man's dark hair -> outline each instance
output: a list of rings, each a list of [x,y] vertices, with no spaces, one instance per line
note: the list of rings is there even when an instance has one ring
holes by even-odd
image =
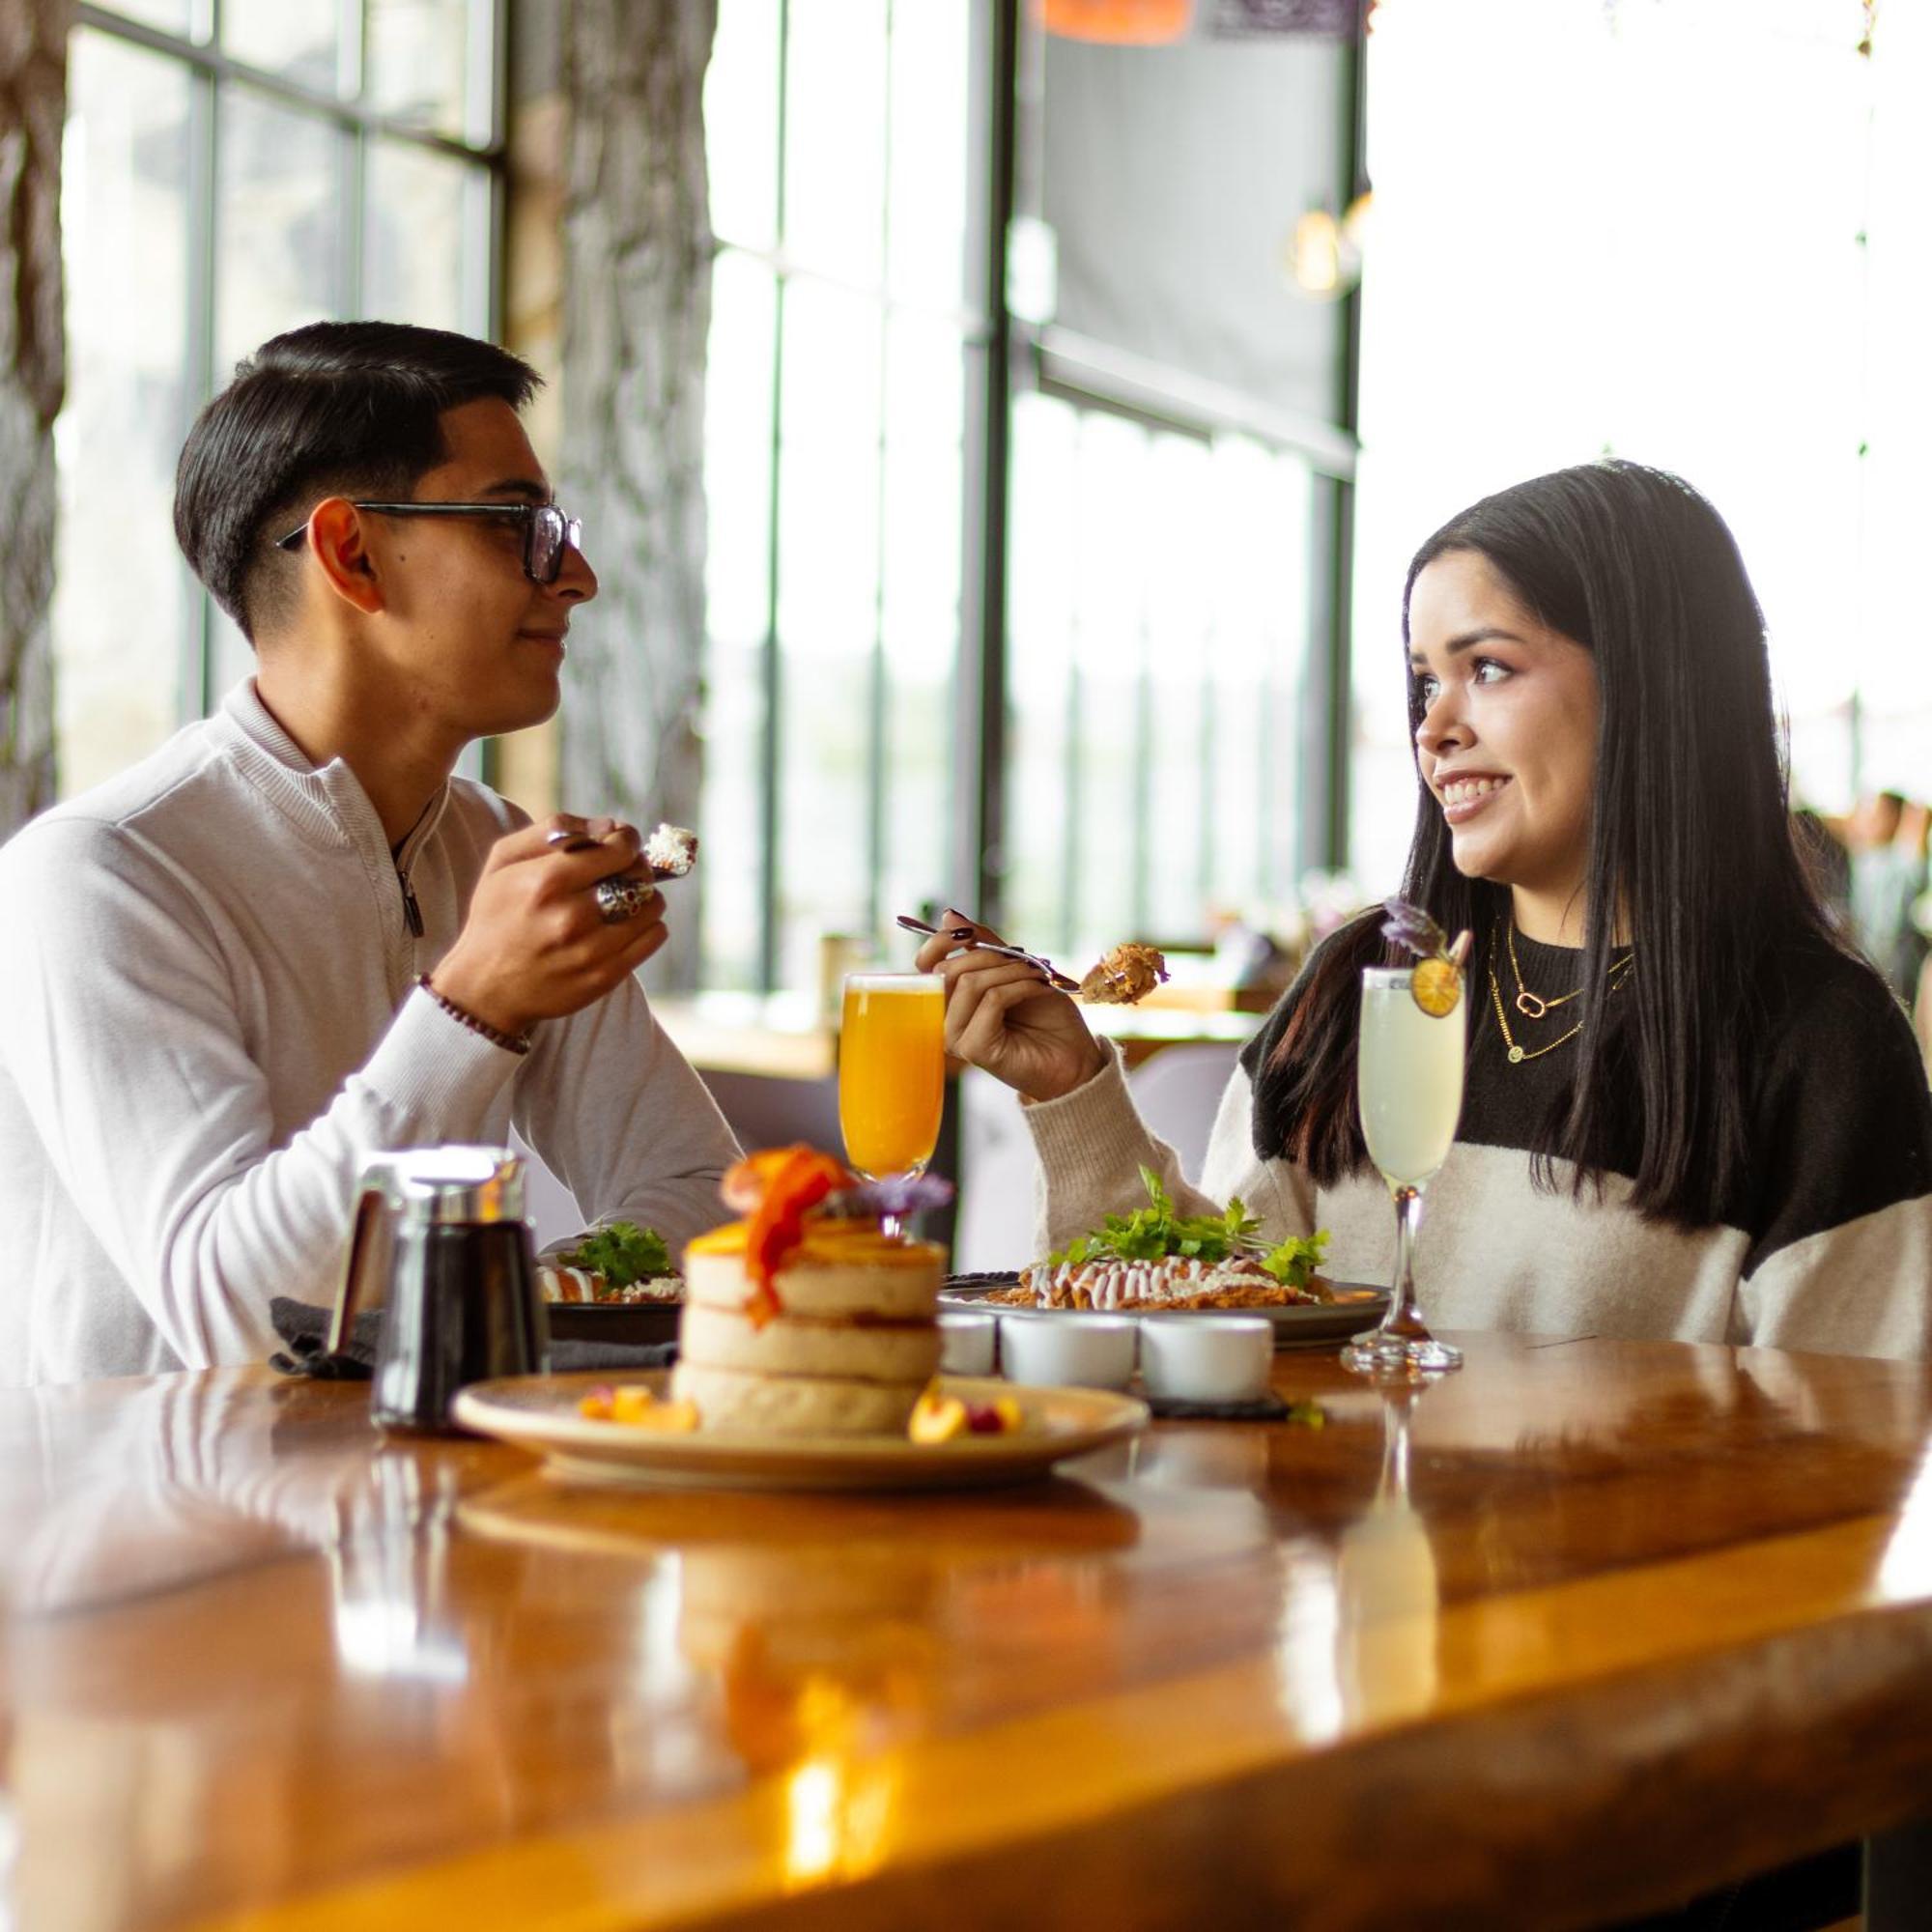
[[[178,542],[198,578],[252,642],[292,610],[298,559],[272,548],[276,539],[305,520],[317,502],[331,495],[406,499],[421,476],[448,457],[440,419],[449,409],[491,397],[522,410],[543,380],[525,361],[496,346],[455,333],[400,323],[317,322],[274,337],[238,365],[235,378],[200,413],[185,444],[176,475],[175,526]]]

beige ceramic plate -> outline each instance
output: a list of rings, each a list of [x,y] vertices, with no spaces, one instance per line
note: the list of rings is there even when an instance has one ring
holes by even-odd
[[[946,1378],[942,1387],[972,1402],[1006,1397],[1020,1402],[1024,1427],[1008,1435],[961,1436],[940,1444],[916,1444],[906,1438],[779,1438],[722,1433],[663,1434],[583,1417],[577,1411],[581,1397],[591,1388],[621,1382],[662,1389],[668,1378],[663,1371],[625,1375],[586,1371],[571,1375],[508,1378],[472,1385],[458,1396],[452,1412],[458,1424],[544,1455],[552,1474],[571,1480],[605,1484],[806,1491],[919,1490],[982,1487],[1041,1477],[1057,1463],[1133,1436],[1149,1423],[1150,1409],[1138,1400],[1100,1390],[1019,1387],[996,1380]]]

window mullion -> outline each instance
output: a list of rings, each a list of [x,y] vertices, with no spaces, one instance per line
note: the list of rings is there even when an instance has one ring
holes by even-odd
[[[213,387],[216,293],[217,227],[218,104],[213,74],[195,69],[189,75],[189,136],[187,215],[189,254],[184,395],[189,419]],[[180,711],[184,722],[208,714],[215,698],[211,599],[193,575],[184,575],[182,592],[185,602]],[[218,0],[204,0],[204,23],[212,35],[218,27]],[[190,423],[184,421],[180,431],[185,441]]]
[[[984,318],[985,337],[972,355],[964,472],[966,481],[960,634],[955,699],[954,778],[951,896],[955,903],[997,924],[1005,884],[1007,603],[1012,328],[1007,298],[1007,254],[1014,196],[1015,98],[1020,19],[1018,0],[980,0],[975,11],[973,98],[978,105],[973,248],[977,273],[973,291]]]
[[[774,276],[773,369],[770,395],[771,458],[767,505],[767,611],[762,665],[764,710],[761,754],[758,929],[758,989],[768,994],[777,987],[780,945],[778,894],[781,872],[780,850],[782,672],[780,631],[781,563],[780,524],[784,453],[782,431],[788,277],[781,271]],[[781,249],[784,243],[786,213],[785,175],[788,128],[789,0],[780,0],[775,225]]]
[[[868,699],[867,832],[867,935],[875,942],[884,918],[881,892],[885,867],[888,779],[886,751],[890,683],[885,633],[889,413],[888,370],[893,349],[889,291],[892,255],[893,62],[894,5],[887,0],[885,18],[885,91],[881,182],[881,243],[879,261],[879,351],[876,388],[877,410],[875,497],[873,633]]]

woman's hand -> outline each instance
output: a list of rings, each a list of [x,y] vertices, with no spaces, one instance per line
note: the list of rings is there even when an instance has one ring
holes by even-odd
[[[916,960],[921,971],[937,974],[946,980],[946,1044],[948,1052],[986,1071],[1034,1101],[1054,1099],[1086,1083],[1105,1066],[1105,1052],[1090,1031],[1073,1001],[1051,986],[1040,970],[1029,963],[976,950],[975,941],[1000,944],[998,935],[950,909],[940,919],[941,931],[922,947]],[[952,935],[961,930],[972,935],[962,942]]]

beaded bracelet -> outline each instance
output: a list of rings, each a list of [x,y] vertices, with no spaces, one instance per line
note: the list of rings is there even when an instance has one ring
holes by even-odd
[[[420,975],[416,983],[450,1017],[497,1047],[519,1055],[527,1055],[531,1049],[531,1042],[527,1035],[513,1035],[502,1032],[461,1008],[433,985],[429,974]]]

